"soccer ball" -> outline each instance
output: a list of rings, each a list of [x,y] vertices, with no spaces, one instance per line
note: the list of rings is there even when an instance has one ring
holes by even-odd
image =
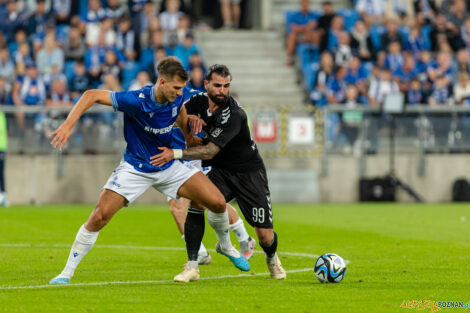
[[[320,256],[315,263],[314,269],[315,275],[320,282],[325,283],[337,283],[341,281],[344,277],[346,273],[346,264],[344,260],[338,255],[333,253],[327,253]]]

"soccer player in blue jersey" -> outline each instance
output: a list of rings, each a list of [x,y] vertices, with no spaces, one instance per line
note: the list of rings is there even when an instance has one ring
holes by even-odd
[[[208,219],[217,235],[222,252],[241,270],[249,271],[249,263],[231,244],[228,229],[229,221],[224,197],[205,175],[197,169],[180,161],[170,162],[162,166],[154,166],[150,164],[150,156],[159,153],[158,146],[172,147],[172,131],[174,122],[182,129],[189,147],[197,140],[190,133],[186,111],[183,102],[182,91],[188,79],[188,75],[179,61],[172,56],[160,61],[158,68],[159,76],[155,85],[145,87],[139,90],[124,92],[113,92],[102,90],[88,90],[83,94],[62,125],[51,134],[53,146],[62,150],[70,137],[72,128],[83,113],[96,103],[112,106],[114,110],[124,112],[124,134],[127,144],[123,159],[107,181],[95,207],[87,221],[81,227],[77,234],[64,270],[49,282],[53,284],[68,284],[78,264],[95,243],[99,232],[121,208],[131,203],[151,186],[171,198],[185,197],[209,208]],[[194,243],[186,239],[187,245],[197,246],[196,250],[188,250],[189,261],[183,273],[175,277],[175,281],[189,282],[199,280],[199,273],[197,261],[197,251],[202,238],[191,236]],[[185,233],[190,233],[195,220],[204,220],[203,214],[194,218],[192,223],[186,220]]]

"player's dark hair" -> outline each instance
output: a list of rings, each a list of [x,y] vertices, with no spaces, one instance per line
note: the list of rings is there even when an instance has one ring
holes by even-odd
[[[212,79],[212,74],[214,73],[224,78],[230,76],[230,80],[232,80],[232,76],[227,66],[226,66],[222,64],[215,64],[210,66],[206,74],[206,80],[209,81]]]
[[[167,57],[162,59],[159,63],[157,68],[159,75],[172,79],[176,76],[177,76],[184,81],[186,81],[190,78],[188,74],[178,59],[174,57]]]

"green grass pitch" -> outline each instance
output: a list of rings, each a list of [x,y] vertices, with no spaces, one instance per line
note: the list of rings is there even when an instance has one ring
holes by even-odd
[[[73,205],[0,208],[0,312],[342,312],[431,312],[430,308],[420,310],[400,307],[404,300],[470,301],[470,218],[470,206],[450,204],[430,205],[396,204],[314,205],[274,205],[275,230],[279,233],[279,255],[288,274],[285,282],[269,279],[261,248],[250,262],[253,270],[244,276],[224,257],[213,251],[216,241],[215,234],[207,224],[203,242],[211,251],[213,264],[200,267],[202,281],[186,284],[172,283],[173,276],[181,271],[186,258],[183,242],[166,205],[152,206],[135,205],[121,210],[101,232],[95,246],[80,264],[71,283],[78,285],[51,287],[47,286],[48,281],[62,270],[77,230],[91,212],[92,206]],[[349,261],[346,278],[340,284],[322,284],[317,281],[311,269],[315,260],[312,256],[333,251]],[[463,310],[442,308],[441,311],[459,311]],[[24,286],[17,289],[6,289],[13,286]],[[248,225],[249,233],[253,235],[253,229]]]

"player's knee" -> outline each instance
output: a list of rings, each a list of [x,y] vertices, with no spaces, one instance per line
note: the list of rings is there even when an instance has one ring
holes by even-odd
[[[223,196],[221,195],[215,198],[212,204],[211,210],[216,213],[222,213],[225,211],[226,207],[226,202]]]
[[[258,237],[260,243],[264,245],[270,245],[272,242],[274,234],[272,229],[263,229],[257,228],[256,230]]]
[[[90,221],[92,223],[95,228],[99,229],[103,228],[109,221],[111,218],[112,217],[107,214],[106,214],[104,210],[97,206],[94,211],[92,215]]]

